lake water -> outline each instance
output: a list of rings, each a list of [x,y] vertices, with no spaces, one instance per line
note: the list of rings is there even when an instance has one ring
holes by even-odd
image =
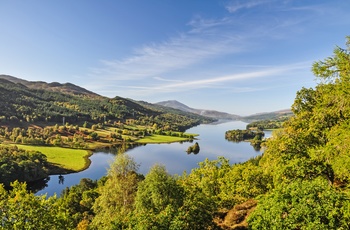
[[[233,129],[245,129],[247,123],[239,121],[232,121],[228,122],[222,123],[205,124],[194,127],[185,132],[199,134],[196,141],[190,142],[163,144],[149,144],[136,147],[127,151],[127,154],[133,157],[136,162],[140,165],[139,169],[139,173],[146,174],[153,165],[157,163],[165,166],[169,173],[174,174],[181,174],[185,171],[189,172],[198,166],[198,163],[203,161],[207,158],[210,160],[214,160],[221,156],[229,159],[230,163],[236,163],[245,161],[262,153],[253,149],[249,142],[242,142],[238,143],[230,142],[225,139],[225,131]],[[82,178],[88,178],[96,180],[105,175],[110,164],[113,160],[115,155],[111,153],[97,152],[90,157],[91,163],[90,167],[82,172],[63,175],[63,177],[56,175],[50,176],[49,180],[44,184],[42,189],[36,195],[47,194],[49,197],[55,194],[60,195],[61,191],[68,187],[79,183]],[[201,149],[198,154],[187,154],[186,150],[197,141]],[[265,137],[269,137],[272,133],[266,130]]]

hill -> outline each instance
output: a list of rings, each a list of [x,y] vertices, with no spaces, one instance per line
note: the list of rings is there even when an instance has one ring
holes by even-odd
[[[75,95],[81,95],[90,96],[94,97],[99,95],[95,93],[78,86],[70,83],[66,83],[62,84],[57,82],[48,83],[40,81],[29,81],[18,78],[8,75],[0,75],[0,79],[4,79],[17,84],[21,84],[31,89],[41,89],[50,91],[55,92],[60,92]]]
[[[293,116],[293,111],[292,113],[291,109],[284,109],[286,110],[282,110],[271,112],[259,113],[247,116],[242,117],[242,120],[245,121],[249,122],[261,120],[279,120]]]
[[[224,112],[221,112],[213,110],[196,109],[188,106],[175,100],[167,100],[169,101],[164,101],[156,103],[156,105],[159,105],[183,111],[201,115],[204,116],[220,120],[220,119],[225,120],[240,120],[248,122],[260,120],[275,120],[280,119],[285,117],[289,117],[293,115],[292,111],[289,109],[282,110],[278,111],[262,113],[255,114],[247,116],[241,116]]]
[[[176,109],[183,111],[192,113],[208,117],[216,119],[222,119],[235,120],[239,120],[240,118],[240,116],[223,112],[215,111],[215,110],[195,109],[190,107],[175,100],[167,100],[169,101],[164,101],[156,103],[158,105],[164,106]]]
[[[107,122],[112,123],[121,121],[123,122],[129,119],[140,120],[144,123],[152,125],[155,123],[162,127],[166,124],[171,124],[173,130],[183,130],[192,126],[197,125],[203,122],[210,122],[211,120],[202,116],[184,112],[180,113],[167,110],[161,110],[153,106],[146,106],[133,100],[120,97],[110,98],[104,97],[69,83],[64,84],[56,83],[32,82],[5,75],[0,76],[0,124],[17,123],[28,122],[26,123],[45,122],[61,123],[63,121],[71,123],[82,123],[86,121],[94,123],[100,123]]]

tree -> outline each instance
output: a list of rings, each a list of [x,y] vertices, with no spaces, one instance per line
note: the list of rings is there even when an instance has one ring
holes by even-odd
[[[165,166],[156,165],[151,168],[149,173],[146,176],[144,181],[140,182],[135,201],[135,209],[134,213],[136,229],[168,229],[171,227],[172,221],[176,215],[178,210],[183,205],[183,189],[179,186],[174,178],[166,172]]]
[[[228,198],[223,198],[222,192],[224,176],[231,170],[228,160],[222,157],[218,159],[210,162],[207,158],[204,162],[200,162],[198,168],[192,170],[190,174],[185,174],[180,178],[178,183],[180,183],[185,192],[184,200],[182,206],[178,211],[178,213],[174,219],[173,223],[174,229],[216,229],[217,227],[213,220],[215,213],[218,210],[226,207]]]
[[[349,216],[345,217],[344,214],[348,215],[349,199],[345,194],[339,193],[332,187],[328,183],[324,178],[320,177],[310,181],[296,180],[291,183],[279,185],[277,188],[259,200],[256,210],[249,216],[248,221],[250,229],[349,229]]]
[[[259,165],[260,157],[253,158],[244,163],[238,164],[233,165],[229,171],[224,174],[220,180],[220,191],[219,195],[221,206],[229,209],[233,207],[234,205],[239,204],[263,194],[264,194],[269,190],[268,186],[271,182],[271,178],[263,173],[263,169]]]
[[[78,223],[83,222],[81,224],[88,222],[94,214],[92,210],[92,207],[96,198],[99,196],[96,190],[97,182],[91,180],[91,179],[84,178],[80,180],[80,183],[64,190],[61,195],[57,202],[59,206],[63,208],[70,216],[75,227]]]
[[[99,137],[97,132],[93,132],[89,134],[92,139],[96,141],[96,139],[97,141]]]
[[[48,176],[47,169],[48,163],[45,155],[39,152],[32,151],[28,151],[20,149],[16,146],[0,146],[0,183],[4,183],[6,187],[9,186],[10,182],[14,182],[16,180],[23,182],[29,182],[44,178]]]
[[[108,178],[104,185],[98,188],[98,192],[100,195],[96,200],[93,206],[93,209],[96,214],[92,222],[92,226],[98,229],[102,228],[104,229],[123,228],[129,225],[128,218],[134,207],[134,202],[138,185],[140,178],[137,174],[138,166],[134,160],[128,155],[124,153],[118,153],[115,160],[111,165],[108,171]]]
[[[57,200],[56,197],[51,197],[47,199],[45,196],[36,196],[32,193],[27,191],[25,183],[19,183],[17,181],[11,184],[13,190],[6,191],[0,183],[0,217],[1,215],[0,226],[1,229],[36,229],[40,230],[55,229],[59,230],[62,229],[71,229],[73,226],[69,216],[65,210],[57,204]]]
[[[337,46],[334,50],[334,55],[331,57],[326,58],[324,61],[319,61],[314,63],[312,69],[314,74],[318,77],[323,79],[327,81],[333,82],[337,80],[338,79],[344,81],[348,81],[350,77],[350,35],[345,38],[347,39],[346,44],[346,49],[341,48]]]
[[[193,145],[188,147],[187,151],[185,151],[189,154],[191,153],[198,154],[200,150],[199,144],[197,142]]]
[[[295,116],[283,124],[284,128],[273,135],[267,143],[267,148],[259,164],[264,170],[265,174],[273,178],[273,183],[270,183],[270,191],[265,196],[261,196],[257,208],[252,214],[249,220],[250,228],[255,229],[273,228],[278,229],[348,229],[349,216],[348,186],[350,159],[348,143],[350,139],[349,129],[350,109],[350,37],[347,37],[346,50],[338,47],[334,50],[333,56],[313,64],[313,71],[320,82],[314,89],[300,89],[292,107]]]

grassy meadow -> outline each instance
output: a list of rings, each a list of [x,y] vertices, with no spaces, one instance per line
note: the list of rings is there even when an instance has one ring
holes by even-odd
[[[80,171],[88,167],[89,162],[88,162],[87,158],[90,154],[90,152],[86,150],[74,149],[58,147],[39,146],[21,145],[16,145],[21,149],[38,151],[46,155],[47,157],[48,162],[61,168],[74,171]]]
[[[141,139],[140,139],[135,142],[140,143],[166,143],[177,142],[184,141],[188,140],[188,138],[178,137],[171,136],[159,135],[154,134],[150,136],[146,136]]]

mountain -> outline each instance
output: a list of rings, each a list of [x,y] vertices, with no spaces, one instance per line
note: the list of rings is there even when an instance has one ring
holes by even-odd
[[[176,109],[187,112],[193,113],[212,118],[216,119],[239,120],[250,122],[252,121],[263,120],[269,119],[270,120],[278,119],[284,117],[288,117],[293,115],[292,111],[289,109],[282,110],[278,111],[262,113],[255,114],[247,116],[241,116],[213,110],[195,109],[188,106],[175,100],[170,100],[166,101],[162,101],[155,104],[159,105]]]
[[[183,111],[192,113],[207,117],[213,118],[216,119],[220,119],[239,120],[240,118],[240,116],[223,112],[215,111],[215,110],[195,109],[190,107],[175,100],[167,100],[169,101],[164,101],[156,103],[155,104],[180,110]]]
[[[179,102],[175,100],[167,100],[169,101],[164,101],[156,103],[155,104],[159,105],[176,109],[187,112],[196,113],[197,113],[197,109],[195,109],[191,108],[186,105]]]
[[[251,121],[277,118],[281,116],[288,116],[292,113],[289,111],[281,111],[269,113],[257,114],[245,117],[213,110],[195,109],[174,100],[166,101],[153,104],[146,102],[133,100],[120,97],[108,98],[87,90],[79,86],[69,83],[62,84],[57,82],[49,83],[38,81],[29,81],[7,75],[0,75],[0,120],[11,121],[9,120],[28,121],[33,122],[38,121],[61,122],[63,117],[70,123],[86,121],[99,122],[106,120],[115,121],[129,119],[142,119],[150,123],[162,123],[174,124],[174,129],[183,129],[195,124],[213,122],[214,120],[238,120]]]
[[[100,95],[73,84],[69,83],[65,83],[63,84],[56,82],[48,83],[40,81],[29,81],[18,78],[8,75],[0,75],[0,79],[4,79],[11,82],[18,84],[21,84],[31,89],[41,89],[50,91],[54,92],[58,92],[70,94],[75,95],[81,95],[95,97]]]

